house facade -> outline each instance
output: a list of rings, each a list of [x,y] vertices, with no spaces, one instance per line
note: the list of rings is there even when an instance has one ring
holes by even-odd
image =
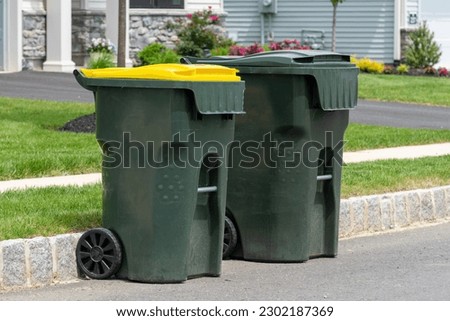
[[[118,0],[0,0],[0,70],[17,71],[26,68],[40,69],[52,71],[71,71],[75,65],[84,65],[87,54],[86,50],[92,38],[107,37],[117,44]],[[330,49],[332,7],[329,0],[274,0],[265,2],[271,3],[268,8],[263,5],[263,0],[243,1],[233,0],[127,0],[129,6],[127,22],[129,33],[127,44],[128,64],[132,64],[137,52],[150,43],[159,42],[173,48],[177,36],[165,27],[167,22],[184,17],[189,13],[209,7],[216,13],[224,16],[226,29],[234,40],[244,44],[259,42],[279,41],[285,39],[308,39],[319,43],[323,49]],[[337,51],[344,53],[368,57],[390,63],[401,58],[402,35],[417,25],[420,18],[420,0],[347,0],[338,6],[337,23]]]
[[[0,0],[0,71],[18,71],[24,68],[41,69],[51,71],[72,71],[75,65],[84,65],[87,54],[86,50],[92,38],[107,37],[117,44],[118,0]],[[127,59],[129,65],[133,64],[133,59],[137,52],[148,44],[157,41],[172,47],[176,38],[175,34],[165,28],[167,22],[177,18],[184,17],[189,13],[209,7],[218,14],[223,14],[223,0],[127,0],[128,6],[128,23],[129,35],[127,43],[129,59]]]
[[[264,1],[252,1],[224,0],[224,9],[227,13],[226,24],[228,32],[236,41],[245,43],[277,41],[285,39],[295,39],[307,41],[315,38],[315,42],[320,44],[322,48],[330,50],[331,46],[332,22],[332,6],[329,0],[271,0],[269,8],[263,5]],[[409,30],[417,26],[420,14],[420,0],[346,0],[337,7],[337,52],[355,55],[359,57],[367,57],[388,63],[401,59],[401,30]]]

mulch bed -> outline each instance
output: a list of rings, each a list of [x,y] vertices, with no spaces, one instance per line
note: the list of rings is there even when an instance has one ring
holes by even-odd
[[[96,127],[96,115],[94,112],[93,114],[85,115],[77,118],[70,121],[65,124],[58,130],[62,131],[66,131],[80,133],[95,133]]]

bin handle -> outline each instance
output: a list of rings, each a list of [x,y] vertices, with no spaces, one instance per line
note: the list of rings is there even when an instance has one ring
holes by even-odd
[[[217,186],[208,186],[204,187],[198,187],[197,192],[200,193],[205,193],[216,192],[218,190]]]
[[[87,84],[87,80],[86,77],[84,77],[82,73],[76,69],[73,72],[74,75],[78,83],[84,88],[91,91],[94,91],[93,87],[92,87]]]
[[[321,175],[317,176],[317,181],[321,181],[330,180],[332,179],[332,175],[330,174],[328,175]]]

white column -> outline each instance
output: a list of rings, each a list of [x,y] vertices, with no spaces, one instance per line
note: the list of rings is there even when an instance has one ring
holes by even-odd
[[[118,42],[118,30],[119,4],[119,0],[108,0],[106,3],[106,38],[110,40],[117,48]],[[127,7],[126,22],[126,28],[127,32],[125,53],[126,55],[126,66],[131,67],[133,62],[129,58],[129,0],[127,0],[126,9]]]
[[[22,71],[22,66],[23,51],[22,44],[22,0],[6,0],[5,12],[4,13],[6,31],[4,35],[4,70],[13,72]]]
[[[46,52],[46,60],[43,65],[43,71],[68,72],[73,71],[75,64],[72,60],[72,48],[71,44],[72,38],[72,17],[71,0],[46,0],[47,18],[47,30],[46,37],[47,41]]]

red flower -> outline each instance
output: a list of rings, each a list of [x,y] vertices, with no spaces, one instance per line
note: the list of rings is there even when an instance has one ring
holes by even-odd
[[[192,14],[188,14],[185,16],[189,19],[192,19],[193,14],[192,16]]]

